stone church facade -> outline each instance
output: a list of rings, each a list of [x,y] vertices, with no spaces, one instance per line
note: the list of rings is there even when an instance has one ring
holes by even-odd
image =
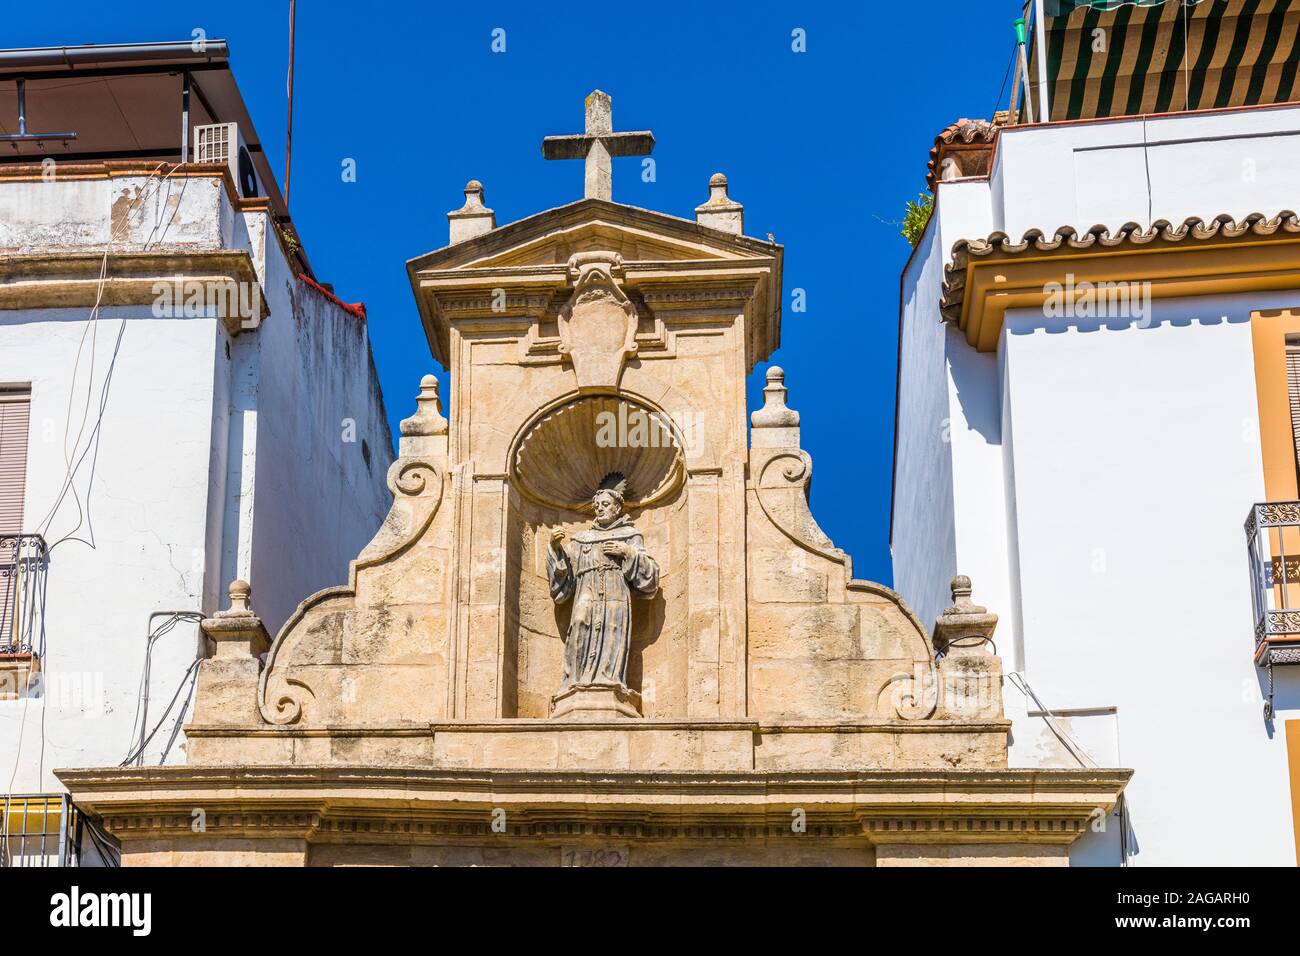
[[[746,408],[745,376],[780,344],[782,246],[742,235],[743,210],[716,175],[694,222],[612,202],[607,162],[637,147],[609,131],[608,100],[592,96],[586,133],[550,148],[557,158],[587,159],[587,197],[498,228],[476,182],[451,218],[451,244],[407,264],[432,353],[451,373],[447,415],[434,377],[424,378],[388,478],[393,509],[342,585],[308,597],[272,641],[251,608],[247,586],[232,585],[232,607],[203,624],[213,652],[201,667],[185,766],[62,771],[77,804],[102,818],[129,864],[518,864],[541,865],[784,864],[1067,864],[1070,843],[1106,820],[1130,774],[1124,770],[1008,769],[999,659],[990,647],[997,617],[971,601],[969,580],[953,581],[953,606],[927,627],[890,588],[853,578],[850,560],[820,529],[807,504],[812,468],[780,368],[769,368],[762,409]],[[656,567],[640,591],[612,593],[636,555],[616,547],[596,556],[595,598],[555,600],[553,541],[570,542],[571,555],[606,539],[591,500],[614,479],[626,523]],[[566,676],[566,642],[616,639],[588,618],[592,601],[617,603],[627,630],[621,675],[575,688]]]

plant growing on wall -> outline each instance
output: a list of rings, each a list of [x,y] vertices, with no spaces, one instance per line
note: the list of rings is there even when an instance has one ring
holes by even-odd
[[[301,250],[301,246],[294,232],[289,228],[282,225],[280,228],[280,234],[288,252],[296,255]]]
[[[917,244],[927,225],[933,210],[934,198],[930,193],[920,193],[916,201],[909,201],[906,206],[900,234],[909,241],[913,247]]]

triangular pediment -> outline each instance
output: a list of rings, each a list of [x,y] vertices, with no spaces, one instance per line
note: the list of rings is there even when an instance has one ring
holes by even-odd
[[[586,199],[554,208],[495,229],[480,236],[432,252],[407,263],[412,276],[419,272],[435,270],[511,268],[544,265],[563,265],[575,253],[594,251],[617,252],[627,261],[737,260],[780,257],[781,248],[778,244],[735,235],[699,225],[694,221],[598,199]]]
[[[507,323],[553,310],[572,278],[569,266],[574,257],[595,253],[612,253],[620,260],[619,271],[633,285],[652,282],[684,290],[693,283],[731,294],[740,289],[744,298],[755,297],[755,315],[762,334],[754,333],[751,360],[769,353],[779,341],[779,311],[783,247],[773,241],[763,241],[701,225],[694,221],[600,199],[583,199],[491,230],[408,261],[407,270],[434,358],[445,364],[449,357],[449,308],[481,312]]]

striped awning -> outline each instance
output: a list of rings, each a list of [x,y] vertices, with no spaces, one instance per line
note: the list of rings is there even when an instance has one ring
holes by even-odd
[[[1051,120],[1062,120],[1291,102],[1300,97],[1296,74],[1300,61],[1300,0],[1045,0]],[[1036,83],[1038,50],[1032,51],[1031,75]]]

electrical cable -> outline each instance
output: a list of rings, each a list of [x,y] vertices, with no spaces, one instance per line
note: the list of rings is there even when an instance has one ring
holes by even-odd
[[[125,236],[131,225],[129,218],[117,230],[111,228],[101,261],[95,300],[79,340],[70,383],[63,441],[65,460],[65,473],[52,506],[40,524],[40,535],[45,537],[70,491],[76,504],[78,516],[73,529],[46,547],[46,558],[58,545],[70,540],[80,541],[92,549],[96,548],[90,509],[92,499],[91,492],[110,387],[126,326],[126,317],[121,321],[101,390],[97,417],[84,451],[77,455],[89,418],[94,379],[99,312],[107,282],[108,261],[114,245]],[[159,163],[149,177],[137,206],[141,221],[149,203],[166,185],[168,189],[165,201],[156,204],[155,221],[142,247],[145,251],[164,239],[172,218],[163,211],[170,206],[171,190],[169,181],[180,166],[175,165],[160,179],[158,175],[165,164]],[[76,438],[69,451],[68,439],[71,431],[76,386],[88,333],[91,340],[85,402]],[[23,734],[30,695],[24,693],[24,703],[18,727],[19,741],[8,788],[11,792],[21,760]],[[84,508],[76,488],[76,477],[88,455],[93,453],[86,491],[86,504]],[[43,707],[41,719],[41,750],[39,773],[43,774],[43,760],[45,739],[45,711]],[[74,537],[84,523],[89,529],[89,539]],[[182,201],[189,179],[184,176],[177,205]]]
[[[204,616],[201,612],[183,610],[179,611],[155,611],[150,614],[150,624],[155,617],[166,615],[168,619],[147,633],[144,664],[137,693],[137,707],[132,724],[138,728],[138,745],[133,730],[132,750],[121,766],[138,758],[142,760],[145,748],[165,719],[175,701],[175,697],[153,732],[146,739],[145,732],[148,722],[148,705],[152,666],[152,651],[155,643],[183,621],[194,623],[201,621]],[[181,687],[190,673],[188,669],[180,680]],[[196,665],[191,664],[190,670]]]
[[[185,696],[180,710],[173,724],[172,733],[159,758],[158,765],[161,766],[165,764],[166,760],[182,729],[184,720],[194,693],[194,689],[197,681],[198,669],[194,668],[189,692]]]
[[[54,503],[41,523],[40,534],[47,533],[69,491],[76,503],[78,515],[75,526],[51,545],[48,551],[68,540],[76,540],[95,549],[93,524],[90,518],[91,490],[110,384],[126,326],[126,317],[121,321],[110,362],[101,391],[97,417],[85,450],[77,456],[89,417],[94,380],[99,312],[107,279],[108,260],[114,246],[126,236],[131,226],[129,219],[111,232],[102,259],[95,301],[79,341],[71,379],[63,440],[66,471]],[[161,178],[157,176],[164,164],[160,163],[150,175],[143,194],[136,202],[141,221],[150,203],[166,186],[168,190],[164,201],[156,203],[155,221],[142,246],[144,252],[165,238],[172,219],[159,211],[170,207],[171,179],[178,167],[174,166]],[[89,367],[86,390],[86,400],[76,438],[69,452],[68,438],[71,431],[73,402],[82,356],[88,331],[91,339]],[[76,488],[76,477],[86,457],[94,451],[86,491],[85,509]],[[74,537],[84,523],[90,526],[89,540]],[[177,206],[182,202],[189,178],[183,178]]]
[[[1098,765],[1085,748],[1067,731],[1059,723],[1055,715],[1041,701],[1028,683],[1022,672],[1010,672],[1006,676],[1025,696],[1036,704],[1049,727],[1075,759],[1084,767],[1098,768]]]
[[[1022,672],[1010,672],[1006,675],[1013,685],[1036,704],[1043,718],[1058,739],[1083,767],[1097,768],[1098,766],[1085,747],[1058,723],[1057,717],[1043,703],[1033,690]],[[1132,827],[1125,793],[1121,793],[1117,802],[1116,811],[1120,821],[1120,838],[1121,866],[1125,867],[1129,866],[1129,850]]]
[[[108,261],[113,247],[119,239],[118,230],[111,230],[101,261],[95,300],[79,340],[71,378],[63,439],[65,473],[51,509],[40,523],[40,533],[44,538],[70,490],[77,507],[78,517],[73,529],[46,547],[46,558],[58,545],[70,540],[76,540],[95,550],[93,524],[90,514],[91,492],[109,391],[127,321],[125,316],[121,321],[101,390],[97,417],[85,450],[76,455],[88,421],[93,389],[99,313],[107,281]],[[154,224],[142,247],[145,251],[164,239],[172,218],[163,212],[170,204],[171,194],[169,180],[180,166],[174,165],[161,179],[157,176],[164,164],[160,163],[150,175],[138,207],[142,219],[149,200],[158,195],[164,185],[168,186],[166,200],[157,205]],[[91,339],[85,403],[76,438],[69,452],[68,439],[70,435],[77,379],[88,333]],[[14,763],[6,791],[6,815],[0,834],[7,828],[8,794],[12,792],[21,758],[24,730],[31,694],[24,693]],[[86,504],[84,510],[75,485],[76,477],[86,457],[94,451],[86,491]],[[43,776],[46,708],[42,708],[38,776]],[[89,529],[89,540],[74,537],[84,523]],[[183,177],[177,207],[183,199],[189,177]],[[120,229],[123,234],[131,227],[128,219]]]
[[[172,708],[178,699],[186,681],[202,661],[202,658],[196,658],[183,675],[180,683],[158,723],[136,750],[129,754],[118,766],[124,767],[143,755],[144,751],[165,722]]]
[[[81,811],[81,819],[94,844],[101,860],[107,868],[115,868],[120,866],[120,855],[118,850],[114,849],[112,838],[102,831],[96,821]]]
[[[1008,80],[1010,79],[1011,73],[1018,59],[1018,43],[1013,44],[1010,60],[999,91],[996,98],[994,108],[989,114],[991,119],[995,116],[1002,101],[1002,97],[1005,92]],[[1015,117],[1010,117],[1011,121],[1014,122]]]

